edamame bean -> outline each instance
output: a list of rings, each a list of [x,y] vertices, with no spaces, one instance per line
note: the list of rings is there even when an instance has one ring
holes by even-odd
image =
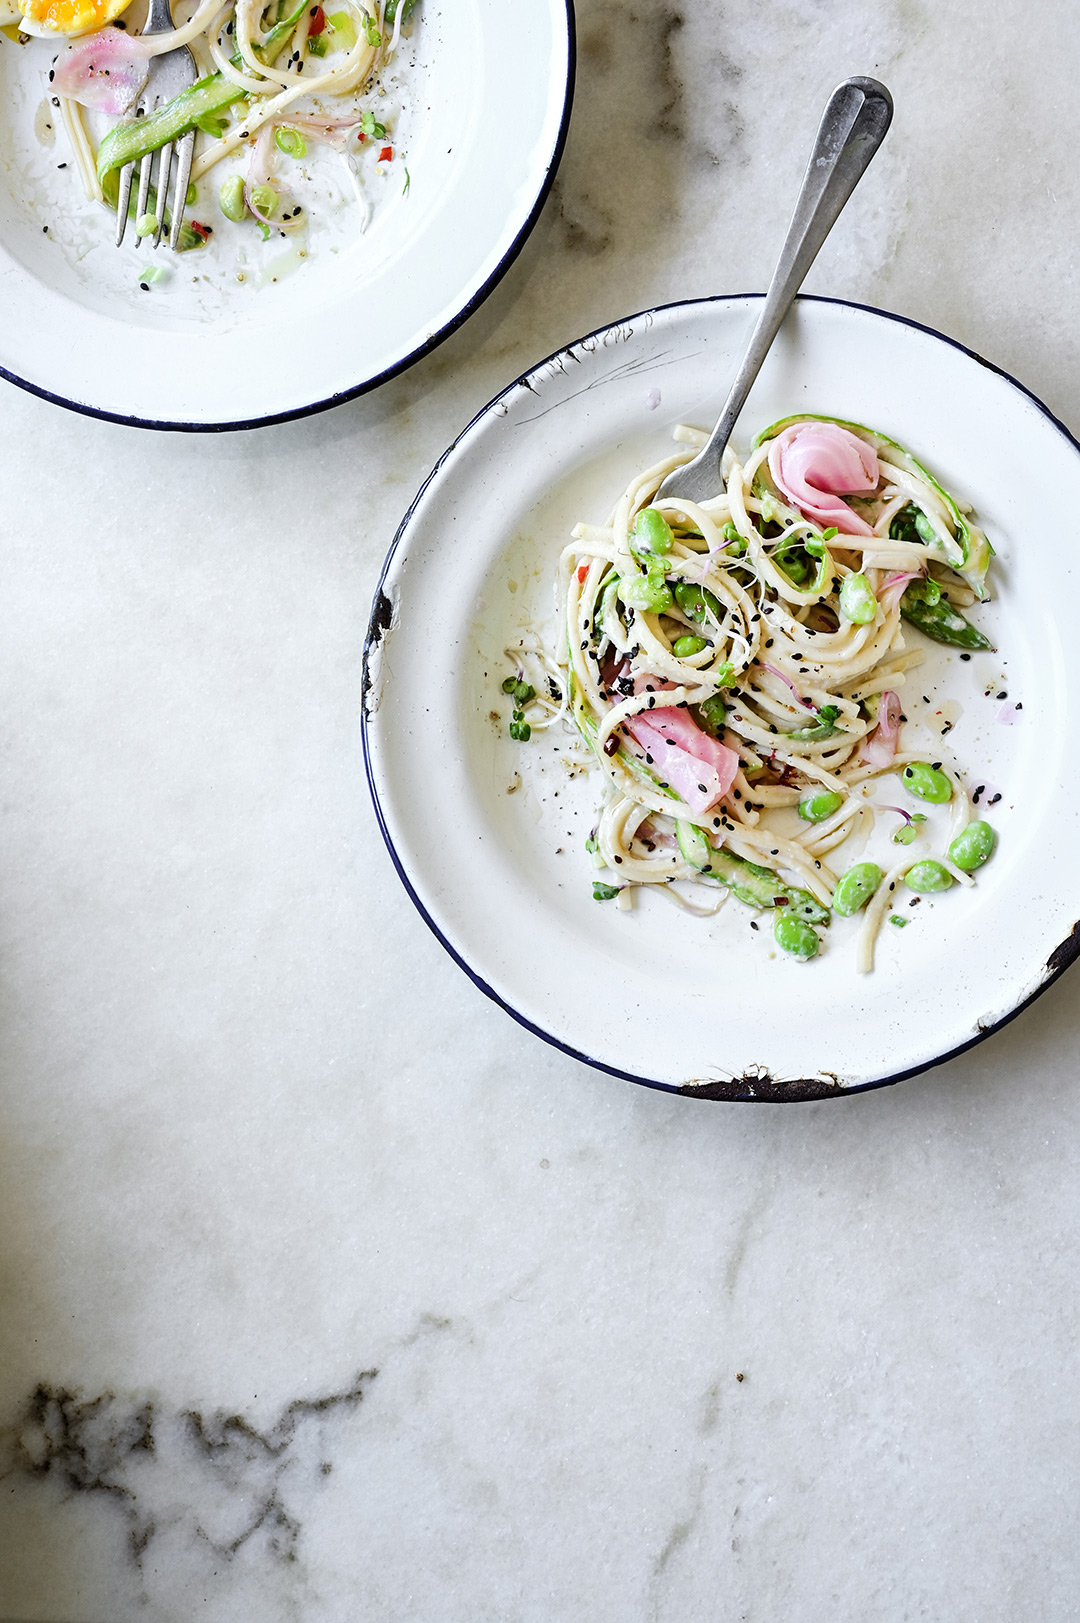
[[[721,696],[715,694],[693,709],[693,714],[699,726],[711,737],[718,738],[726,723],[726,707]]]
[[[954,882],[953,877],[942,864],[931,858],[917,863],[906,873],[905,883],[909,889],[921,894],[940,892],[949,889]]]
[[[940,769],[925,762],[911,762],[902,769],[902,781],[905,788],[911,793],[927,802],[938,804],[948,803],[952,796],[952,787],[948,778]]]
[[[235,174],[228,177],[221,186],[219,194],[219,201],[222,212],[227,218],[235,222],[242,221],[247,212],[244,194],[244,181],[241,175]]]
[[[842,615],[853,624],[869,624],[875,619],[878,607],[876,598],[868,578],[864,573],[854,573],[847,576],[842,584],[839,596],[839,605]]]
[[[718,621],[721,613],[720,603],[714,594],[710,591],[690,582],[680,581],[674,587],[675,599],[682,610],[689,618],[699,623],[705,623],[708,612]]]
[[[836,792],[821,790],[805,796],[798,804],[798,814],[803,820],[813,823],[824,821],[842,806],[844,797]]]
[[[250,194],[253,207],[259,210],[262,215],[274,218],[280,198],[275,188],[267,184],[260,184],[251,188]]]
[[[671,551],[674,539],[672,529],[663,516],[656,508],[646,507],[639,512],[635,520],[633,534],[636,545],[635,550],[643,550],[655,554],[665,554]]]
[[[982,865],[993,852],[997,840],[993,829],[986,821],[976,820],[965,827],[951,843],[948,849],[949,859],[958,867],[967,872],[973,871]]]
[[[785,911],[777,911],[774,926],[774,938],[782,950],[804,960],[814,957],[819,949],[819,939],[813,927],[800,918]]]
[[[873,862],[863,862],[850,867],[839,881],[835,889],[832,903],[833,911],[842,917],[852,917],[871,899],[883,879],[883,870]]]
[[[695,635],[688,634],[678,638],[672,646],[672,652],[678,658],[688,658],[702,651],[707,645],[706,640]]]

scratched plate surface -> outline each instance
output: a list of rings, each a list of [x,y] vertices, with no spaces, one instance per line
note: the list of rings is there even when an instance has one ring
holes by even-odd
[[[901,904],[910,926],[884,927],[872,976],[854,972],[854,921],[833,924],[824,953],[804,965],[775,950],[767,914],[755,932],[750,911],[732,902],[708,921],[688,916],[663,896],[637,890],[631,912],[593,901],[585,846],[601,789],[595,773],[575,771],[573,736],[553,731],[520,747],[507,738],[506,653],[526,625],[552,629],[555,562],[577,519],[601,523],[631,474],[666,454],[675,422],[712,425],[758,307],[753,297],[673,305],[629,319],[555,354],[493,401],[448,451],[412,506],[392,549],[373,612],[366,677],[364,732],[369,774],[384,834],[400,874],[427,920],[476,983],[541,1036],[596,1065],[632,1079],[716,1097],[801,1098],[879,1084],[923,1069],[985,1036],[1038,993],[1073,956],[1072,926],[1080,916],[1080,776],[1064,654],[1076,571],[1080,454],[1064,430],[1017,384],[942,337],[879,312],[816,298],[800,300],[752,392],[734,440],[744,447],[757,427],[796,411],[816,411],[869,423],[909,446],[960,498],[973,503],[996,549],[992,602],[975,613],[997,648],[963,663],[956,652],[932,647],[901,693],[909,722],[903,745],[953,760],[990,810],[1000,843],[974,888]],[[1030,500],[1035,475],[1063,518],[1050,528]]]

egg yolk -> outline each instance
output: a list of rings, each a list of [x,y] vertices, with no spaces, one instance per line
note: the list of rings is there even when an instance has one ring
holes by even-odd
[[[62,35],[82,34],[102,27],[116,19],[131,4],[131,0],[19,0],[21,14],[39,26]]]

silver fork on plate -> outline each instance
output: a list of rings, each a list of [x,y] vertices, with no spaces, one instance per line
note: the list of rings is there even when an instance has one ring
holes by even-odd
[[[156,207],[157,228],[153,236],[153,246],[158,248],[164,234],[170,178],[174,184],[169,247],[177,250],[191,171],[195,133],[192,129],[178,140],[144,155],[140,166],[136,221],[145,216],[155,162],[157,158]],[[197,73],[193,56],[185,45],[150,59],[147,84],[138,102],[138,117],[150,113],[171,100],[196,81]],[[174,27],[170,0],[149,0],[146,22],[141,32],[145,36],[170,32]],[[129,163],[120,170],[116,246],[122,244],[126,230],[135,163]]]

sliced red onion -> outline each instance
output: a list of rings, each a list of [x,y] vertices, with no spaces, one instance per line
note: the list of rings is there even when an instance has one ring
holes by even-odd
[[[1012,725],[1019,719],[1016,705],[1010,701],[1001,705],[996,716],[997,724]]]
[[[795,687],[794,683],[787,677],[783,671],[771,664],[760,661],[760,668],[774,675],[784,683],[791,691],[798,702],[811,710],[816,709],[813,701],[801,695]]]
[[[882,584],[878,594],[879,601],[886,612],[891,612],[908,585],[913,580],[923,578],[923,572],[920,570],[894,573],[888,576]]]
[[[860,752],[861,758],[874,767],[881,768],[890,765],[895,758],[899,737],[901,708],[898,696],[894,691],[884,691],[880,697],[877,726],[864,740]]]

